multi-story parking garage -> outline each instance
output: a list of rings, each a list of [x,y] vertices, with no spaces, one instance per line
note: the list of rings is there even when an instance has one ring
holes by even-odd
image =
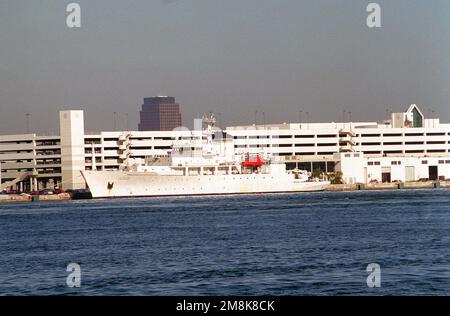
[[[317,169],[327,172],[342,171],[345,182],[394,181],[410,181],[422,179],[450,179],[450,124],[443,124],[437,119],[426,119],[420,110],[416,105],[412,105],[406,112],[392,113],[391,120],[381,123],[371,122],[292,123],[257,125],[228,127],[223,135],[232,138],[236,156],[248,153],[268,154],[282,156],[290,169],[297,168],[311,171]],[[134,131],[85,133],[83,111],[62,111],[60,115],[60,136],[26,135],[10,135],[0,136],[0,164],[2,189],[9,188],[24,191],[58,187],[68,189],[85,187],[79,170],[116,170],[127,164],[130,159],[170,155],[172,142],[176,139],[192,136],[192,132],[185,129],[163,132],[157,131],[140,132]]]

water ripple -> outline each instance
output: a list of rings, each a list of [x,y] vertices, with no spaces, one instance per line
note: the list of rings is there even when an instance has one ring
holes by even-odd
[[[16,204],[0,205],[0,295],[302,295],[450,295],[450,192],[445,190],[400,191],[322,193],[164,198],[76,201],[56,203]],[[72,262],[80,263],[82,270],[82,288],[72,290],[66,286],[66,265]],[[380,263],[382,270],[382,286],[378,289],[369,289],[366,284],[366,265],[373,262]]]

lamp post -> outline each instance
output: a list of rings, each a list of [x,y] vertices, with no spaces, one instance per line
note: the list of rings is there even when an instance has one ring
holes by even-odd
[[[352,126],[352,112],[350,111],[348,111],[349,122],[350,128],[351,130]]]
[[[30,118],[31,114],[30,113],[26,113],[26,131],[28,135],[30,132]]]

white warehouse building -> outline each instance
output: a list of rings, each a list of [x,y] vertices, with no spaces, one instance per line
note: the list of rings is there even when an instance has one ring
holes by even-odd
[[[406,112],[392,113],[391,120],[381,123],[369,122],[295,123],[271,124],[227,127],[219,136],[230,137],[234,145],[236,156],[248,153],[269,154],[283,157],[289,169],[299,168],[310,171],[318,169],[328,173],[338,171],[342,172],[342,178],[347,183],[357,183],[403,181],[416,181],[422,179],[439,180],[450,179],[450,124],[442,124],[439,119],[427,119],[416,105],[411,105]],[[49,188],[78,189],[86,186],[79,170],[116,170],[124,166],[131,159],[170,155],[173,140],[192,137],[192,132],[188,130],[138,132],[134,131],[121,131],[90,133],[85,133],[83,111],[60,111],[60,135],[46,136],[33,134],[25,135],[8,135],[0,136],[0,175],[1,189],[11,188],[20,191],[29,191]]]

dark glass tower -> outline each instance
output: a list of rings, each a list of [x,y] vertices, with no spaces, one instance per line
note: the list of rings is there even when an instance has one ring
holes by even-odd
[[[174,97],[160,96],[156,97],[144,98],[144,104],[142,105],[142,109],[140,113],[140,122],[138,127],[139,131],[170,131],[182,125],[182,119],[180,109],[180,105],[176,103]]]

